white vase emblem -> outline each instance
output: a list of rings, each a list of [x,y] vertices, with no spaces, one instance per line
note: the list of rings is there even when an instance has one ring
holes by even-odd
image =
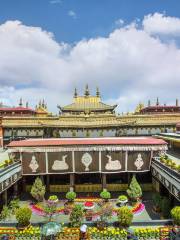
[[[38,163],[35,156],[33,155],[30,163],[29,166],[31,168],[32,172],[36,172],[39,167]]]
[[[112,156],[108,155],[105,156],[108,158],[108,162],[105,167],[106,170],[112,170],[110,171],[115,170],[120,170],[122,168],[121,164],[119,160],[112,160]]]
[[[81,161],[84,165],[85,167],[85,171],[89,171],[89,167],[92,162],[92,156],[88,153],[84,153],[81,159]]]
[[[62,160],[55,160],[52,166],[52,170],[67,170],[69,167],[65,160],[67,157],[67,155],[63,155],[62,158]]]
[[[135,167],[136,165],[137,170],[141,170],[142,165],[143,167],[144,162],[141,155],[142,154],[138,154],[138,156],[134,163]]]

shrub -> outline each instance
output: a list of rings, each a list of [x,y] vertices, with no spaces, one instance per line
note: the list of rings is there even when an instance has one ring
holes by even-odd
[[[155,193],[152,195],[153,204],[157,209],[158,207],[160,211],[161,208],[161,203],[162,199],[159,193]]]
[[[133,218],[133,214],[131,210],[126,206],[123,206],[119,208],[118,213],[118,220],[121,226],[126,227],[130,226],[132,222]]]
[[[76,193],[74,191],[70,191],[66,193],[66,197],[69,201],[73,201],[76,197]]]
[[[84,210],[82,206],[83,205],[75,205],[73,209],[72,210],[71,214],[70,215],[70,226],[73,227],[80,227],[83,219],[84,214]]]
[[[6,220],[9,216],[10,218],[11,213],[9,208],[7,207],[9,206],[4,205],[0,215],[0,220]]]
[[[164,197],[161,202],[161,208],[162,214],[164,218],[169,218],[170,214],[171,205],[169,199],[166,197]]]
[[[100,193],[100,197],[104,199],[106,199],[106,200],[111,198],[111,196],[110,192],[109,192],[105,189]]]
[[[38,201],[43,201],[45,193],[45,187],[42,182],[42,180],[38,177],[37,177],[31,189],[31,195]]]
[[[178,224],[176,225],[180,226],[180,206],[176,206],[170,211],[172,212],[170,212],[175,224]]]
[[[128,196],[133,200],[136,200],[142,196],[142,191],[140,186],[138,182],[137,181],[135,176],[133,176],[131,182],[127,191]]]
[[[22,226],[28,226],[29,223],[31,218],[32,212],[30,208],[26,207],[21,207],[23,208],[19,208],[16,212],[16,218],[18,222],[19,225]]]
[[[128,200],[127,196],[125,195],[120,195],[118,198],[119,201],[124,201]]]
[[[19,207],[19,199],[15,199],[11,200],[11,201],[9,205],[10,208],[13,215],[17,212],[16,211]]]

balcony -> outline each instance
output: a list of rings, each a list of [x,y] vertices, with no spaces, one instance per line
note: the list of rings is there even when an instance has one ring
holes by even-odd
[[[174,170],[162,163],[158,157],[155,157],[152,161],[151,166],[152,176],[164,185],[168,190],[176,199],[180,201],[180,173],[179,173],[175,170]]]

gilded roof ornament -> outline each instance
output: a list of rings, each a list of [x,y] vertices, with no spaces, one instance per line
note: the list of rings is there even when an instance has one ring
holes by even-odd
[[[88,84],[86,86],[84,95],[87,97],[90,95]]]
[[[99,97],[100,97],[100,92],[98,86],[96,89],[96,96]]]

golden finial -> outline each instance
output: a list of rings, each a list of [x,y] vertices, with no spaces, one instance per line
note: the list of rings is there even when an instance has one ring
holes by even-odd
[[[78,95],[77,90],[75,87],[74,92],[74,98],[77,98]]]
[[[99,97],[100,97],[100,92],[98,86],[96,89],[96,96]]]
[[[178,107],[179,106],[179,102],[177,98],[176,100],[176,106]]]
[[[159,98],[157,96],[156,105],[157,106],[159,106]]]
[[[90,95],[88,85],[87,83],[85,90],[85,94],[83,95],[88,96]]]
[[[22,103],[22,98],[20,98],[19,105],[21,108],[23,104]]]

